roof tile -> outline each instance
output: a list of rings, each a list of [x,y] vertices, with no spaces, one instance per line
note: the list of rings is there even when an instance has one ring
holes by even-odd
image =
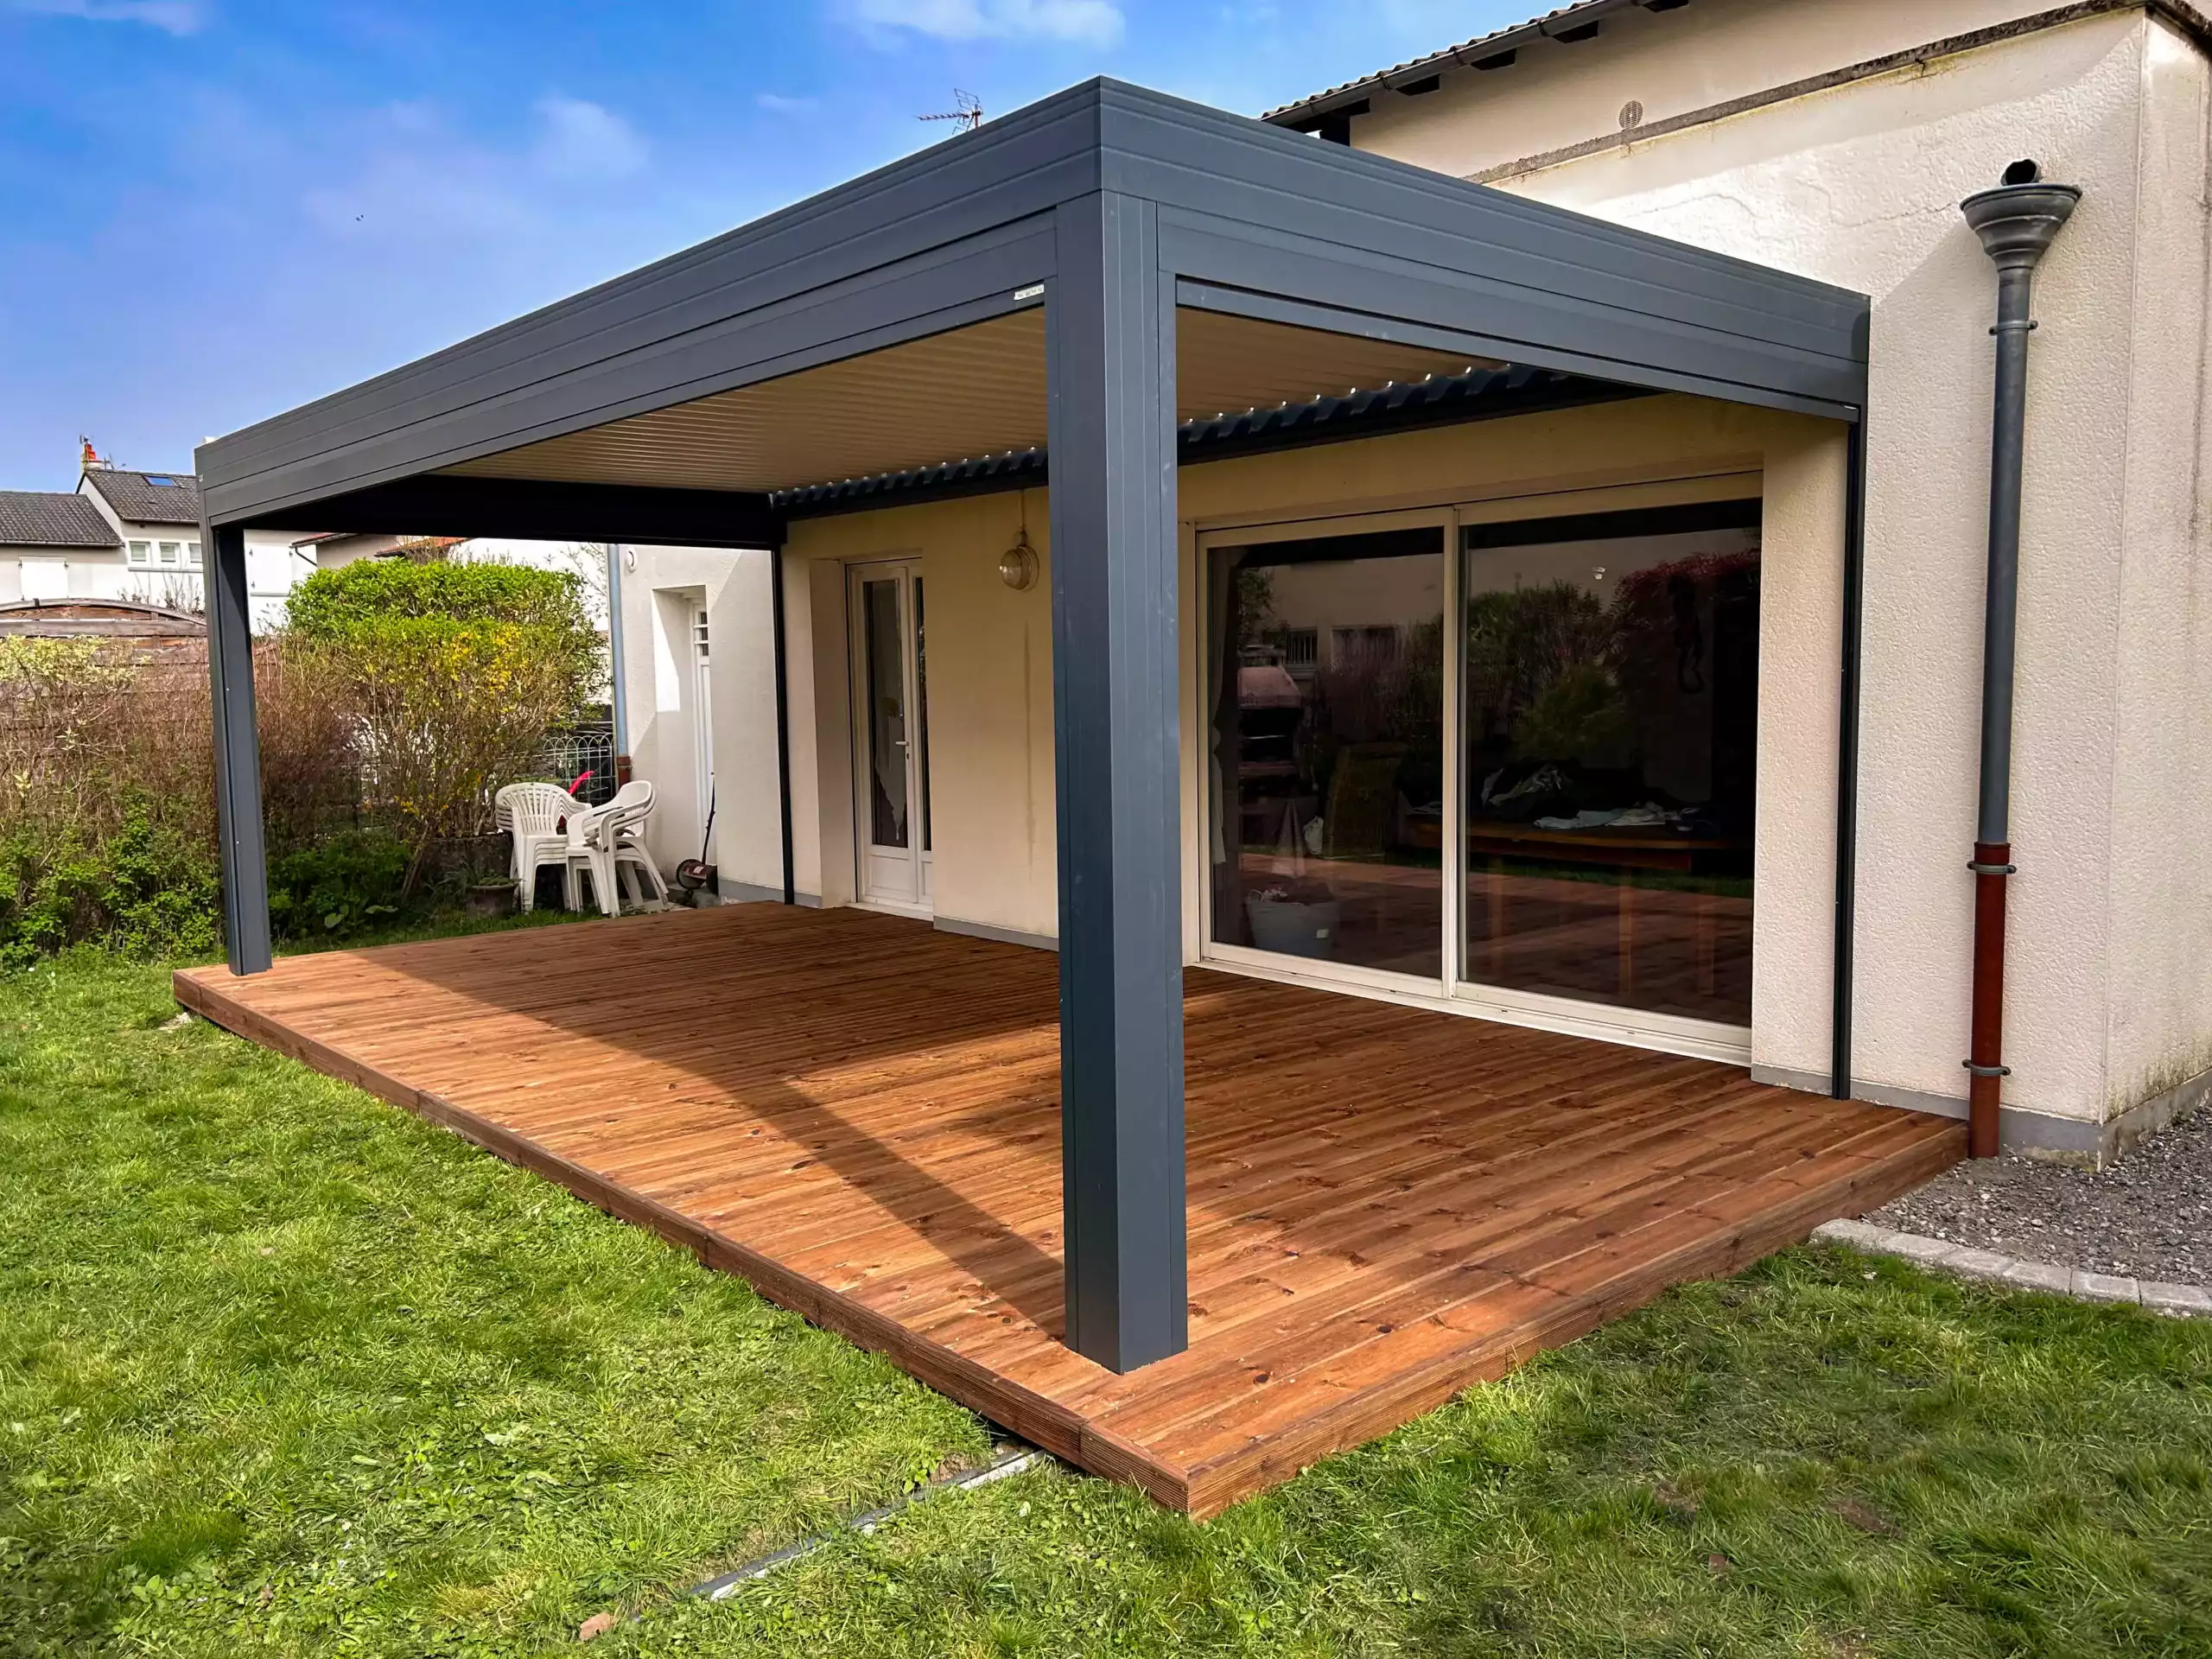
[[[122,545],[113,528],[92,501],[73,492],[0,491],[0,545],[109,550]]]
[[[149,473],[98,467],[85,473],[84,479],[100,493],[119,517],[127,522],[164,524],[199,524],[202,514],[198,480],[192,473]]]

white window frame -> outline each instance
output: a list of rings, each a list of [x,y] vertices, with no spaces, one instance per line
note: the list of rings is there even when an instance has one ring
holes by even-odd
[[[159,563],[162,568],[180,568],[182,562],[181,543],[171,541],[162,541],[157,543]]]
[[[1209,564],[1215,548],[1328,534],[1351,534],[1440,524],[1445,532],[1444,823],[1441,892],[1443,972],[1437,979],[1273,953],[1212,940],[1211,804],[1201,763],[1197,800],[1199,853],[1194,891],[1198,961],[1205,965],[1281,983],[1350,993],[1382,1001],[1737,1065],[1751,1063],[1752,1027],[1630,1008],[1468,981],[1464,976],[1465,841],[1463,687],[1465,630],[1463,524],[1571,516],[1588,512],[1764,496],[1762,474],[1733,470],[1709,474],[1685,474],[1646,484],[1467,499],[1443,507],[1271,518],[1247,516],[1196,529],[1194,705],[1185,709],[1195,732],[1208,730],[1207,684]]]
[[[126,562],[130,565],[143,567],[150,565],[153,555],[152,543],[145,540],[131,540],[127,543]]]

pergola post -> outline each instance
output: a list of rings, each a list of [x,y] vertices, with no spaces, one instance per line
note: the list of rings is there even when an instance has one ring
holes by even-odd
[[[272,963],[245,533],[238,528],[203,525],[204,570],[208,657],[213,694],[213,752],[226,950],[230,969],[238,976],[265,971]]]
[[[1147,200],[1105,192],[1056,208],[1056,276],[1047,296],[1047,372],[1058,832],[1066,1341],[1079,1352],[1120,1372],[1183,1350],[1187,1341],[1177,672],[1178,550],[1176,523],[1173,286],[1160,270],[1158,207]]]

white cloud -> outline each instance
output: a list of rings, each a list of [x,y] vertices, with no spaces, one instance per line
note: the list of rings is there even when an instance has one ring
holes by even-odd
[[[779,113],[793,113],[810,111],[817,107],[817,100],[813,97],[785,95],[771,92],[763,92],[756,94],[754,100],[758,107],[769,111]]]
[[[1108,47],[1116,44],[1123,33],[1124,17],[1116,0],[852,0],[851,14],[864,32],[879,38],[893,36],[901,30],[950,40],[1030,37]]]
[[[535,156],[541,168],[556,178],[602,181],[626,178],[644,169],[648,158],[647,143],[620,116],[592,101],[550,93],[534,105],[542,128]]]
[[[16,0],[16,9],[21,11],[84,19],[88,21],[131,22],[152,27],[178,36],[189,35],[206,25],[207,11],[198,0]]]

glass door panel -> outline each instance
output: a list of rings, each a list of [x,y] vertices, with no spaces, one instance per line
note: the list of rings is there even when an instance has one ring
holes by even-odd
[[[1750,1024],[1753,831],[1757,739],[1760,502],[1744,501],[1464,527],[1463,767],[1465,823],[1461,976],[1481,984],[1738,1026]]]
[[[861,585],[867,697],[864,727],[869,796],[870,842],[876,847],[903,849],[908,846],[908,775],[906,664],[899,580],[893,578],[864,581]]]
[[[1433,525],[1212,547],[1207,566],[1211,937],[1214,944],[1441,981],[1445,530]]]
[[[921,849],[925,855],[931,850],[931,795],[925,636],[925,583],[918,573],[911,581],[915,681],[915,760],[920,811]]]
[[[926,912],[931,901],[931,837],[925,660],[923,642],[923,578],[912,563],[880,563],[855,567],[851,580],[856,823],[861,899],[916,913]]]

